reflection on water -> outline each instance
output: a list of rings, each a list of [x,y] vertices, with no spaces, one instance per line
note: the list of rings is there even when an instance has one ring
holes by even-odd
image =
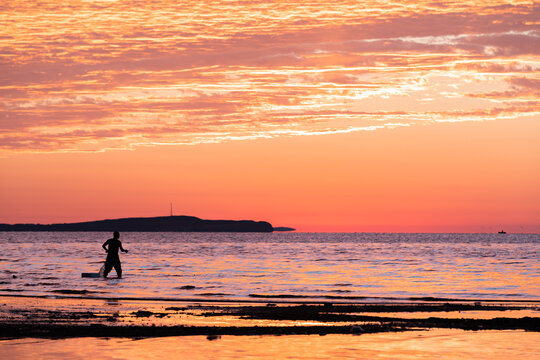
[[[540,357],[540,333],[516,331],[486,331],[433,330],[396,333],[363,334],[359,336],[347,335],[304,336],[224,336],[212,342],[201,336],[154,338],[138,340],[120,339],[82,338],[59,340],[25,339],[0,341],[0,354],[1,358],[32,359],[62,359],[85,358],[91,353],[93,358],[106,359],[164,359],[173,357],[187,359],[235,359],[239,358],[274,359],[424,359],[534,359]]]
[[[100,245],[112,235],[108,233],[64,233],[60,232],[38,233],[0,232],[0,294],[59,295],[115,297],[199,298],[214,299],[226,298],[245,299],[253,295],[299,295],[317,298],[380,297],[418,297],[422,296],[491,299],[540,299],[539,263],[540,235],[461,234],[326,234],[276,233],[272,234],[204,233],[122,233],[121,240],[130,253],[121,255],[125,279],[103,279],[81,278],[82,272],[97,272],[106,256]]]

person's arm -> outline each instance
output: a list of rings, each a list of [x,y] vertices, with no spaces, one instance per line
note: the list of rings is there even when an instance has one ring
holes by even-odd
[[[108,248],[107,249],[106,244],[108,247],[109,242],[109,240],[107,240],[102,246],[105,251],[108,252]]]
[[[128,253],[128,250],[126,250],[122,247],[122,243],[120,241],[120,247],[119,247],[122,252]]]

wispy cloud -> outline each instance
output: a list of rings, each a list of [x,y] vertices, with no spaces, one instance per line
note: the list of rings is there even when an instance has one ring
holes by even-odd
[[[540,8],[528,2],[415,2],[404,3],[340,1],[329,7],[327,3],[292,4],[251,1],[172,3],[145,1],[86,1],[37,5],[24,1],[12,1],[0,6],[4,29],[0,42],[0,148],[2,152],[97,151],[114,148],[126,149],[163,144],[191,144],[281,136],[299,136],[359,131],[440,121],[477,121],[538,115],[540,42]]]

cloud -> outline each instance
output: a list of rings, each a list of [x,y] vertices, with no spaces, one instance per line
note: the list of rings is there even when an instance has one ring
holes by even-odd
[[[540,79],[529,77],[530,78],[522,77],[511,77],[504,80],[511,85],[509,90],[501,91],[496,91],[481,93],[466,94],[471,97],[486,98],[505,100],[509,102],[522,101],[526,99],[530,101],[532,99],[540,99]]]
[[[520,62],[512,62],[504,61],[498,62],[494,61],[490,62],[480,61],[478,62],[471,62],[457,63],[453,68],[457,70],[472,71],[482,73],[532,73],[540,70],[540,64],[531,64]]]
[[[0,146],[5,152],[28,151],[101,151],[105,149],[164,144],[190,144],[252,138],[348,132],[358,129],[378,129],[385,124],[413,125],[433,121],[477,121],[480,114],[513,117],[536,113],[530,104],[538,99],[538,59],[540,32],[536,23],[540,7],[531,5],[511,5],[495,1],[488,4],[419,2],[386,4],[336,2],[330,9],[326,3],[285,4],[253,1],[220,3],[212,2],[156,4],[149,2],[116,1],[112,3],[48,4],[39,7],[27,2],[17,2],[0,8],[0,13],[9,14],[0,43]]]
[[[509,79],[509,83],[513,85],[521,88],[530,89],[537,92],[540,91],[540,78],[529,78],[521,77],[519,78],[513,78]]]

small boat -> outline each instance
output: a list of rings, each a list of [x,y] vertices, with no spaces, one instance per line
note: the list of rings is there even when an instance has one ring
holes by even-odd
[[[507,233],[503,230],[501,230],[497,233],[500,234],[505,234]]]

